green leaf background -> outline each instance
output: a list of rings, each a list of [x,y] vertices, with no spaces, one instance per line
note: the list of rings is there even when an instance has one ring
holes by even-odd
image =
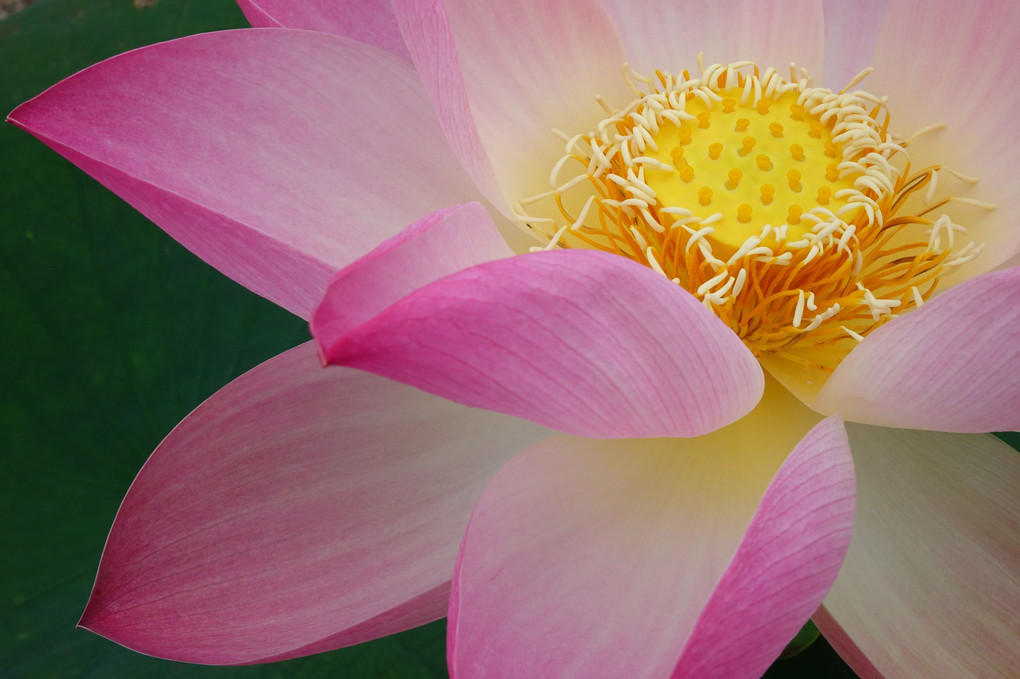
[[[0,565],[0,675],[57,679],[96,677],[285,677],[416,678],[445,677],[444,622],[340,651],[268,665],[228,668],[194,666],[144,657],[74,627],[87,599],[107,531],[121,499],[147,455],[181,418],[231,378],[309,337],[305,323],[234,284],[184,250],[136,212],[24,132],[0,125],[0,366]],[[99,60],[133,48],[193,33],[247,26],[232,0],[41,0],[0,23],[0,112],[5,113],[57,81]],[[778,661],[768,677],[854,677],[822,640],[794,658]]]

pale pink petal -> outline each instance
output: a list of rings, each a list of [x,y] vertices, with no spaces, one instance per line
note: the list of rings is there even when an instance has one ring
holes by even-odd
[[[495,177],[488,154],[484,148],[469,107],[460,62],[443,5],[439,3],[433,5],[415,0],[394,0],[396,15],[410,53],[431,100],[452,150],[481,193],[507,216],[512,217],[511,205],[507,203]]]
[[[859,507],[853,540],[841,573],[816,621],[829,641],[862,677],[1013,677],[1020,668],[1020,646],[1017,642],[1020,579],[1020,454],[994,437],[897,430],[847,424],[857,470]]]
[[[331,33],[377,46],[406,60],[410,58],[394,16],[391,4],[388,0],[237,0],[238,4],[253,27],[279,27],[312,30]]]
[[[818,79],[822,74],[823,43],[822,13],[820,3],[815,0],[715,0],[711,2],[688,0],[603,0],[623,43],[632,68],[647,75],[657,70],[676,72],[686,69],[697,74],[697,54],[704,51],[706,64],[753,59],[764,69],[771,66],[785,74],[791,61],[807,68]]]
[[[837,92],[863,69],[872,65],[872,57],[881,26],[892,0],[855,0],[851,3],[844,0],[822,0],[824,24],[825,71],[823,85]]]
[[[672,677],[760,676],[818,607],[835,580],[850,543],[855,507],[854,469],[846,433],[839,418],[829,418],[811,430],[792,452],[768,488],[733,559],[702,612]]]
[[[594,441],[559,436],[536,445],[515,457],[490,484],[474,512],[462,545],[450,599],[448,661],[453,679],[532,677],[635,678],[671,676],[688,640],[687,664],[675,676],[721,676],[696,670],[709,648],[728,664],[740,653],[753,658],[740,676],[758,676],[821,600],[820,581],[835,577],[834,563],[803,550],[824,516],[834,521],[821,532],[844,533],[846,546],[852,514],[852,472],[839,423],[826,422],[799,447],[796,443],[819,419],[774,384],[757,410],[737,423],[706,436],[687,440]],[[735,636],[718,644],[715,626],[734,625]],[[770,488],[769,484],[793,447],[798,448]],[[758,548],[762,569],[746,569]],[[760,544],[772,531],[778,544],[771,548]],[[777,629],[750,629],[765,619]],[[761,598],[748,589],[761,585]]]
[[[12,112],[11,118],[100,180],[206,261],[252,290],[307,318],[333,273],[413,221],[442,206],[474,199],[475,193],[447,148],[424,92],[411,65],[375,48],[327,34],[279,29],[261,29],[199,35],[126,53],[73,76]]]
[[[330,284],[325,298],[313,314],[316,336],[340,336],[358,326],[417,289],[442,277],[484,262],[512,256],[513,252],[502,238],[485,209],[475,203],[442,209],[415,223],[339,273]]]
[[[852,421],[896,427],[964,432],[982,432],[1020,429],[1020,309],[1020,268],[983,275],[949,290],[914,311],[875,330],[842,361],[811,405],[822,413],[838,413]]]
[[[328,363],[355,367],[416,386],[458,402],[514,415],[569,433],[592,437],[699,436],[735,420],[751,409],[762,394],[763,376],[757,362],[736,336],[690,294],[648,268],[618,256],[587,250],[559,250],[517,256],[476,266],[438,280],[405,297],[368,322],[344,334],[328,334],[328,317],[316,315],[311,328]]]
[[[606,114],[596,101],[596,95],[604,95],[611,105],[622,108],[633,98],[620,73],[625,58],[608,18],[595,0],[554,3],[538,0],[519,2],[480,3],[473,0],[396,0],[395,9],[405,40],[432,95],[453,145],[489,199],[506,211],[516,200],[548,190],[549,171],[563,153],[563,143],[550,132],[555,127],[571,135],[591,130]],[[479,173],[480,145],[490,161],[500,195],[487,192],[486,176]]]
[[[1020,178],[1014,163],[1020,151],[1020,126],[1016,125],[1015,112],[1020,106],[1020,69],[1016,69],[1016,47],[1020,40],[1020,4],[998,0],[977,0],[968,3],[932,2],[925,0],[896,0],[891,7],[876,48],[873,64],[876,70],[861,86],[877,95],[888,95],[893,131],[906,137],[930,123],[945,122],[948,128],[924,137],[909,148],[914,168],[941,163],[981,180],[972,187],[943,172],[940,184],[945,195],[968,196],[999,205],[993,213],[967,206],[955,210],[955,221],[968,229],[968,234],[956,238],[987,245],[979,258],[945,277],[950,285],[988,270],[1016,255],[1020,249],[1020,229],[1015,228],[1015,216],[1020,209]]]
[[[310,342],[270,360],[229,384],[198,408],[167,437],[140,472],[121,507],[107,543],[93,593],[80,625],[134,649],[155,656],[202,663],[235,664],[279,659],[323,651],[393,633],[443,616],[458,543],[473,506],[492,475],[512,454],[547,435],[537,427],[499,415],[470,410],[387,380],[348,369],[320,369]]]

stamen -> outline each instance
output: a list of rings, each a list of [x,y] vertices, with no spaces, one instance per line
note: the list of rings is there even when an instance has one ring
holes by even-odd
[[[916,286],[911,286],[911,291],[912,297],[914,304],[918,307],[922,306],[924,302],[923,298],[919,290]]]
[[[941,122],[937,123],[933,123],[918,130],[910,137],[901,143],[901,147],[907,147],[923,136],[946,128],[946,124]]]
[[[806,297],[804,292],[801,288],[798,292],[798,299],[792,323],[793,327],[798,328],[801,324],[805,307]]]
[[[841,325],[840,328],[848,334],[852,338],[858,343],[864,341],[864,337],[856,332],[846,327]]]
[[[874,67],[868,66],[863,69],[854,76],[837,94],[844,94],[861,82],[874,71]]]
[[[609,116],[615,115],[612,109],[601,95],[596,95],[595,98],[597,102]]]

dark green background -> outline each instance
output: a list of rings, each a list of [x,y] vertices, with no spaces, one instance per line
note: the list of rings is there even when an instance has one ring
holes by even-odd
[[[74,627],[87,598],[107,531],[121,498],[150,451],[175,424],[211,393],[250,367],[309,337],[305,323],[237,286],[189,254],[133,210],[28,135],[7,124],[0,127],[0,417],[0,536],[0,675],[62,679],[72,677],[445,677],[444,622],[348,649],[271,665],[231,668],[208,668],[149,659]],[[62,78],[101,59],[135,47],[198,32],[247,26],[241,13],[230,0],[161,0],[153,6],[136,8],[131,0],[41,0],[26,10],[0,22],[0,112],[4,113]],[[778,662],[768,677],[854,677],[822,641],[797,658]]]

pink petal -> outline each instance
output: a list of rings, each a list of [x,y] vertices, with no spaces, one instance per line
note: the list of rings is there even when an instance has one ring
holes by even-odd
[[[876,71],[861,86],[878,95],[888,95],[893,131],[906,137],[930,123],[945,122],[948,128],[925,137],[910,147],[913,167],[942,163],[981,180],[972,188],[943,173],[943,190],[947,195],[968,196],[999,205],[994,212],[962,207],[955,210],[956,221],[968,229],[965,239],[987,244],[981,256],[945,278],[947,283],[953,284],[989,270],[1020,252],[1020,230],[1015,228],[1014,217],[1020,209],[1020,183],[1014,162],[1020,151],[1020,128],[1016,125],[1015,112],[1020,106],[1020,72],[1016,67],[1016,46],[1020,41],[1020,4],[995,0],[978,0],[964,4],[923,0],[896,0],[891,6],[872,61]]]
[[[829,533],[848,543],[852,516],[852,472],[842,430],[837,421],[824,422],[798,446],[797,442],[819,419],[773,384],[759,408],[737,423],[704,437],[686,440],[595,441],[558,437],[539,443],[515,457],[490,484],[476,508],[462,544],[450,599],[448,660],[453,679],[516,677],[657,677],[678,676],[757,676],[813,611],[835,574],[841,553],[822,541],[812,546],[812,538]],[[708,653],[745,671],[729,674],[697,670]],[[718,638],[717,625],[733,625],[734,637]]]
[[[838,91],[863,69],[872,65],[872,56],[881,27],[892,0],[856,0],[851,3],[844,0],[822,0],[825,31],[824,45],[825,51],[825,70],[823,82],[826,87]]]
[[[355,367],[410,384],[464,404],[511,414],[569,433],[592,437],[699,436],[735,420],[751,409],[762,394],[763,376],[757,362],[736,336],[692,296],[654,271],[620,257],[596,251],[560,250],[518,256],[475,266],[427,285],[394,304],[367,323],[344,334],[327,334],[326,318],[315,315],[312,330],[328,363]]]
[[[855,507],[854,469],[846,433],[839,418],[829,418],[811,430],[792,452],[767,490],[732,561],[707,603],[672,677],[758,676],[764,672],[817,608],[836,579],[850,543]]]
[[[1020,647],[1017,643],[1017,613],[1020,609],[1020,477],[1020,454],[994,437],[897,430],[847,424],[857,470],[859,508],[853,540],[842,570],[816,621],[829,641],[862,677],[1013,677],[1020,666]]]
[[[791,60],[807,68],[818,79],[822,74],[823,38],[821,6],[814,0],[716,0],[709,2],[666,0],[603,0],[623,43],[632,68],[649,75],[656,69],[675,72],[687,69],[696,74],[698,52],[705,52],[705,64],[730,62],[748,59],[755,60],[763,69],[772,66],[785,73]]]
[[[406,60],[410,58],[388,0],[303,0],[296,2],[289,0],[236,0],[253,27],[278,27],[313,30],[335,34],[379,47]]]
[[[374,316],[413,291],[442,277],[483,262],[508,257],[514,254],[500,235],[485,209],[475,203],[439,210],[407,228],[340,272],[330,285],[326,297],[314,313],[313,325],[318,336],[339,336],[370,320]]]
[[[268,361],[226,386],[197,409],[167,437],[140,472],[121,507],[106,546],[93,593],[80,625],[134,649],[155,656],[200,663],[235,664],[275,660],[323,651],[393,633],[443,616],[458,543],[472,508],[492,475],[512,454],[546,435],[539,428],[498,415],[469,410],[404,386],[355,371],[319,368],[310,342]]]
[[[394,0],[397,19],[419,74],[425,86],[451,148],[465,170],[483,195],[507,216],[512,216],[512,212],[505,200],[495,177],[488,154],[484,148],[470,111],[458,54],[451,35],[445,9],[442,4],[437,3],[433,6],[414,0]]]
[[[960,285],[936,297],[922,307],[875,330],[842,361],[811,405],[822,413],[841,413],[847,420],[897,427],[965,432],[1020,430],[1020,305],[1020,268],[988,274]]]
[[[563,143],[550,132],[554,127],[571,134],[591,130],[606,114],[594,98],[601,93],[612,105],[623,108],[633,97],[619,72],[625,59],[607,16],[594,0],[554,3],[538,0],[519,2],[481,3],[470,0],[396,0],[395,10],[406,41],[433,99],[454,148],[487,197],[506,212],[515,200],[548,190],[548,173],[563,153]],[[499,190],[494,196],[486,176],[479,172],[481,148],[489,158]]]
[[[474,193],[446,147],[416,75],[407,63],[374,48],[326,34],[278,29],[261,29],[199,35],[130,52],[81,72],[13,111],[11,118],[100,180],[193,251],[238,282],[305,317],[312,310],[334,272],[423,215],[441,206],[473,199]]]

